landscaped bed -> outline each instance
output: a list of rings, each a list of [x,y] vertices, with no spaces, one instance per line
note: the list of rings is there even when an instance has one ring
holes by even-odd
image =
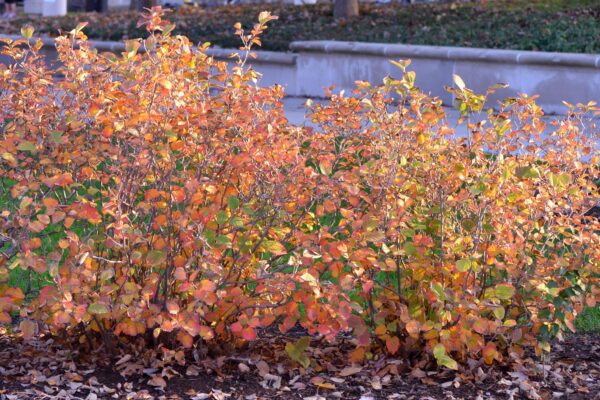
[[[548,1],[501,0],[494,1],[428,5],[362,5],[360,17],[349,21],[335,21],[331,5],[295,6],[272,4],[245,6],[232,6],[209,9],[186,7],[175,12],[170,18],[177,23],[176,33],[185,35],[195,42],[208,41],[223,47],[236,47],[240,44],[232,34],[234,24],[240,20],[244,26],[251,26],[260,10],[267,9],[281,17],[263,37],[264,49],[286,51],[291,41],[330,39],[335,40],[457,46],[566,52],[597,53],[600,49],[600,2],[593,0],[558,0]],[[38,33],[55,36],[60,30],[69,31],[82,21],[91,22],[85,32],[93,39],[118,40],[143,36],[143,28],[136,28],[137,13],[120,11],[106,14],[79,13],[60,18],[21,17],[13,21],[0,23],[0,33],[18,33],[22,24],[33,23]]]
[[[478,123],[471,118],[485,110],[486,96],[471,91],[457,74],[451,88],[468,135],[460,135],[448,121],[440,101],[418,90],[408,62],[394,62],[402,77],[375,87],[360,81],[354,97],[333,94],[329,102],[307,106],[312,126],[291,125],[284,116],[281,86],[260,87],[246,57],[274,16],[263,11],[250,35],[236,27],[244,51],[231,70],[183,37],[173,37],[162,8],[153,8],[142,18],[149,35],[143,41],[128,41],[121,56],[98,54],[87,44],[82,24],[56,41],[61,66],[53,70],[43,61],[41,40],[32,44],[33,27],[21,28],[23,40],[6,40],[3,52],[16,62],[1,67],[0,206],[0,398],[147,398],[165,391],[170,398],[301,398],[317,400],[334,397],[402,399],[416,394],[423,398],[588,398],[599,391],[598,336],[574,336],[576,331],[595,331],[600,293],[600,222],[596,218],[600,178],[598,145],[584,121],[600,112],[592,103],[575,108],[548,133],[535,97],[508,98]]]

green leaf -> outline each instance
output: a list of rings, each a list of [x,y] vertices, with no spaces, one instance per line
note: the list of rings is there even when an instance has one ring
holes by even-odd
[[[216,232],[212,230],[208,229],[207,228],[204,232],[204,237],[208,244],[213,246],[216,240]]]
[[[440,343],[439,343],[434,347],[433,351],[434,357],[437,358],[441,356],[446,354],[446,351],[444,346]]]
[[[539,171],[535,168],[530,166],[525,166],[527,167],[517,167],[516,171],[516,175],[520,178],[538,178],[541,176],[540,175]]]
[[[501,320],[505,317],[505,308],[503,307],[496,307],[493,311],[494,316],[498,319]]]
[[[472,232],[475,230],[476,226],[476,220],[473,218],[466,218],[461,221],[461,225],[464,230],[468,232]]]
[[[438,299],[438,300],[443,301],[447,300],[446,299],[446,295],[444,289],[442,285],[436,282],[431,285],[432,292],[433,291]]]
[[[450,369],[457,370],[458,366],[457,362],[446,354],[446,351],[444,345],[439,343],[434,347],[433,352],[434,356],[439,366],[444,366]]]
[[[299,339],[294,343],[286,343],[285,349],[289,357],[293,360],[297,362],[305,368],[307,368],[310,364],[310,360],[306,354],[304,354],[305,350],[309,347],[310,343],[310,337],[306,336]]]
[[[227,199],[227,204],[230,209],[233,210],[237,209],[239,206],[240,202],[238,198],[234,196],[229,196]]]
[[[298,357],[298,361],[304,368],[308,368],[310,365],[310,361],[309,357],[305,354],[303,354]]]
[[[296,342],[296,347],[300,352],[304,352],[309,347],[310,343],[310,338],[309,336],[305,336],[301,338]]]
[[[567,174],[562,174],[558,175],[551,173],[549,177],[550,182],[553,187],[558,188],[566,187],[569,184],[570,180],[570,176]]]
[[[390,63],[397,67],[403,71],[406,71],[406,68],[410,65],[411,61],[409,60],[400,60],[398,61],[390,60]]]
[[[223,246],[230,246],[232,243],[230,238],[226,235],[219,235],[216,239],[216,243]]]
[[[458,369],[458,365],[456,361],[450,357],[446,355],[443,355],[436,359],[438,363],[440,366],[444,366],[450,369],[456,370]]]
[[[503,300],[507,300],[513,297],[515,293],[515,289],[512,285],[506,284],[500,284],[495,287],[494,291],[497,298]]]
[[[231,224],[232,226],[240,228],[244,226],[244,222],[242,218],[236,216],[231,219]]]
[[[456,269],[460,272],[464,272],[468,271],[471,267],[472,263],[470,259],[462,259],[456,262]]]
[[[172,24],[169,24],[164,28],[162,33],[164,37],[168,36],[175,28],[177,26],[173,23],[170,23]]]
[[[33,152],[37,150],[35,145],[34,143],[29,141],[25,141],[25,142],[20,143],[17,149],[21,151],[28,151]]]
[[[244,205],[243,207],[242,205],[242,211],[246,214],[250,216],[254,216],[255,214],[254,210],[249,206],[248,205]]]
[[[403,245],[403,249],[406,254],[410,256],[413,256],[417,254],[417,250],[416,246],[412,243],[410,242],[408,242]]]
[[[228,219],[228,216],[226,212],[221,210],[221,211],[218,212],[217,217],[217,223],[220,225],[224,224]]]
[[[147,253],[146,258],[147,263],[152,267],[155,267],[160,265],[166,260],[166,256],[167,256],[166,252],[158,250],[152,250]]]
[[[262,243],[261,247],[262,247],[264,251],[271,253],[275,255],[279,255],[286,254],[287,252],[284,246],[280,242],[271,240],[267,240]]]
[[[487,185],[483,182],[479,182],[477,183],[471,187],[471,192],[476,195],[477,195],[484,193],[487,189],[488,191],[488,185]]]
[[[105,314],[109,312],[108,308],[104,304],[100,303],[93,303],[88,306],[88,307],[87,311],[91,314],[97,315],[100,314]]]

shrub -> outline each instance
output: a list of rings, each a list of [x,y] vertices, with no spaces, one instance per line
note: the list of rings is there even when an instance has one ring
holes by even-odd
[[[202,341],[229,341],[235,344],[256,339],[258,331],[276,324],[282,332],[298,324],[331,340],[341,331],[352,330],[358,344],[351,360],[360,362],[368,351],[435,357],[437,364],[452,368],[472,357],[488,362],[522,358],[524,345],[547,351],[549,339],[574,326],[572,320],[585,304],[593,305],[599,296],[600,228],[598,221],[583,215],[598,199],[598,143],[586,133],[585,114],[598,111],[591,103],[547,131],[533,97],[504,100],[499,111],[489,110],[486,122],[470,123],[469,115],[482,111],[487,97],[471,92],[457,76],[454,93],[470,134],[460,137],[446,122],[441,102],[414,88],[414,72],[406,72],[407,62],[397,62],[403,78],[387,78],[381,87],[359,82],[354,96],[332,95],[330,103],[310,108],[314,129],[289,125],[282,110],[282,87],[258,87],[258,74],[245,64],[272,16],[264,12],[250,33],[236,27],[245,49],[232,68],[205,55],[206,44],[195,46],[185,37],[171,35],[173,26],[162,20],[163,10],[155,8],[141,20],[150,34],[145,40],[130,40],[123,55],[99,54],[88,45],[81,25],[55,42],[63,66],[54,72],[45,66],[39,41],[29,45],[32,28],[23,28],[24,40],[7,41],[3,52],[15,58],[15,65],[1,67],[2,134],[0,141],[3,210],[0,228],[5,241],[0,277],[5,280],[15,268],[47,275],[50,282],[27,302],[21,289],[4,285],[0,302],[1,320],[9,322],[11,312],[20,311],[23,335],[34,336],[38,320],[53,332],[79,335],[82,343],[98,335],[108,349],[128,337],[150,335],[191,347]]]
[[[532,97],[505,100],[498,111],[487,111],[487,121],[472,124],[468,119],[470,113],[482,111],[486,96],[476,95],[456,76],[457,89],[451,89],[468,124],[468,137],[460,137],[444,121],[441,103],[422,94],[413,86],[414,73],[406,72],[402,80],[386,79],[384,86],[373,88],[367,83],[359,83],[358,98],[333,97],[332,104],[318,108],[312,116],[335,144],[335,158],[327,187],[338,206],[319,210],[325,218],[333,211],[343,215],[344,226],[335,225],[336,237],[347,251],[346,264],[337,268],[355,276],[346,289],[359,288],[359,293],[353,297],[353,308],[366,313],[368,329],[360,330],[359,342],[366,346],[373,331],[390,353],[429,350],[441,364],[455,369],[456,363],[448,354],[463,361],[477,353],[489,364],[505,355],[517,359],[523,355],[523,344],[535,346],[537,350],[549,350],[548,340],[566,329],[574,331],[573,318],[581,309],[581,300],[593,306],[598,294],[598,221],[583,216],[598,201],[598,188],[593,182],[598,178],[598,143],[585,128],[582,116],[576,113],[549,132]],[[392,93],[400,96],[400,104],[390,112]],[[322,146],[322,136],[314,145]],[[397,63],[404,70],[407,64]]]

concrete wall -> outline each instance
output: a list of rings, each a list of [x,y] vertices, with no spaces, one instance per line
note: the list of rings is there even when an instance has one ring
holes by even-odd
[[[289,96],[314,97],[324,97],[324,88],[335,85],[338,90],[352,91],[355,81],[364,80],[376,84],[381,82],[385,76],[400,76],[399,71],[388,60],[411,59],[413,64],[408,68],[417,72],[416,84],[425,91],[440,97],[447,105],[452,103],[452,96],[444,90],[444,86],[453,86],[452,74],[459,74],[468,86],[481,94],[490,86],[499,83],[508,83],[510,87],[498,91],[491,101],[521,93],[539,96],[538,103],[548,112],[564,113],[566,109],[562,101],[574,104],[600,100],[600,55],[557,53],[423,46],[325,41],[292,42],[290,47],[292,52],[284,53],[264,51],[256,51],[258,58],[252,61],[254,68],[264,76],[262,83],[266,85],[283,84]],[[123,43],[112,42],[91,41],[92,45],[101,51],[124,52]],[[234,50],[214,48],[207,52],[218,59],[227,60]],[[45,52],[51,60],[56,58],[51,38],[43,38]],[[7,61],[5,57],[0,56],[0,62]]]
[[[425,91],[440,97],[447,105],[453,101],[452,96],[444,90],[444,86],[453,86],[452,74],[459,74],[469,88],[481,93],[496,83],[508,83],[509,87],[499,91],[489,100],[493,101],[520,93],[535,94],[539,95],[538,103],[548,112],[563,113],[566,109],[562,101],[574,104],[600,100],[600,55],[577,54],[445,47],[323,41],[292,42],[291,49],[298,54],[297,94],[301,96],[315,96],[322,92],[321,87],[335,84],[338,89],[352,90],[355,80],[364,80],[378,84],[386,75],[399,76],[399,71],[387,60],[412,59],[409,69],[417,72],[416,84]]]
[[[24,12],[28,14],[37,14],[41,15],[43,11],[43,0],[24,0],[23,7],[24,5]]]
[[[130,0],[108,0],[108,6],[109,10],[125,9],[129,9],[130,5]]]

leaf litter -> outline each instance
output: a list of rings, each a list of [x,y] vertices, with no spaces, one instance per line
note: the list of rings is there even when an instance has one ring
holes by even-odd
[[[231,355],[222,350],[212,349],[203,355],[164,348],[150,349],[139,344],[121,348],[122,354],[110,356],[100,348],[90,351],[60,342],[59,338],[42,335],[30,340],[4,332],[0,337],[0,400],[41,399],[190,399],[194,400],[211,399],[301,399],[310,400],[333,399],[416,399],[596,399],[600,390],[600,334],[575,335],[554,344],[554,351],[541,360],[532,354],[519,365],[488,367],[480,362],[474,362],[463,370],[434,369],[434,362],[412,362],[408,359],[379,357],[360,365],[348,364],[348,356],[353,344],[343,337],[331,344],[314,337],[310,338],[310,346],[303,349],[311,364],[291,360],[285,345],[291,341],[281,335],[268,335]]]

